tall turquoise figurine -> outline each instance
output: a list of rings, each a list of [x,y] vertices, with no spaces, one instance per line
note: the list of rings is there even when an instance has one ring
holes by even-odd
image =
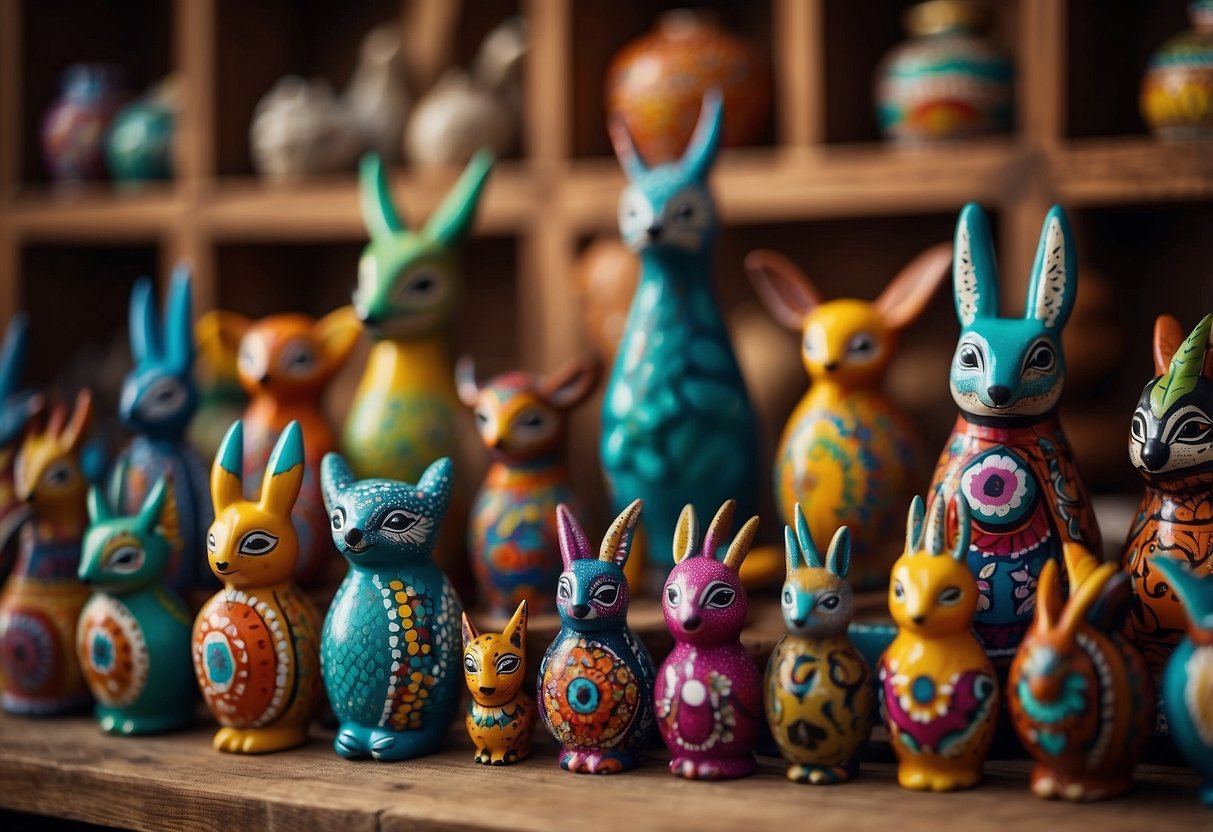
[[[717,222],[708,180],[720,139],[723,109],[719,90],[705,95],[699,122],[681,160],[649,168],[640,156],[626,127],[617,117],[610,125],[615,150],[629,182],[620,200],[619,221],[622,239],[641,256],[641,274],[605,394],[602,417],[602,462],[615,512],[636,498],[644,500],[649,550],[664,563],[663,575],[673,563],[668,551],[682,506],[689,502],[700,516],[711,516],[724,501],[736,496],[743,516],[755,515],[760,487],[756,419],[712,286],[712,261]]]
[[[450,503],[453,484],[451,459],[443,458],[430,465],[415,485],[386,479],[356,480],[345,459],[331,452],[322,460],[321,481],[335,545],[349,563],[349,571],[337,592],[324,622],[321,645],[321,669],[329,700],[340,722],[333,748],[345,758],[371,757],[385,762],[431,754],[439,748],[457,712],[464,684],[462,674],[461,603],[445,574],[433,562],[434,544]]]
[[[79,574],[81,582],[95,590],[79,618],[76,643],[84,678],[97,703],[95,713],[102,732],[124,735],[161,733],[184,727],[192,722],[196,690],[191,655],[191,617],[182,599],[163,583],[177,533],[177,509],[168,477],[157,480],[136,515],[117,516],[97,487],[90,489],[88,507],[91,524],[85,534]]]
[[[179,529],[168,556],[165,578],[170,587],[180,592],[215,586],[207,565],[204,546],[206,530],[214,519],[207,482],[207,468],[186,439],[186,432],[197,408],[198,394],[192,371],[195,357],[190,271],[180,264],[174,270],[162,321],[158,320],[153,285],[149,278],[139,279],[131,293],[129,316],[129,337],[134,366],[124,379],[120,402],[120,418],[136,435],[117,460],[111,476],[111,494],[117,495],[114,507],[118,515],[136,515],[156,482],[165,475],[171,476],[178,509]]]
[[[1160,557],[1152,563],[1184,604],[1188,620],[1188,636],[1173,652],[1162,681],[1162,703],[1171,739],[1202,777],[1201,800],[1207,808],[1213,809],[1213,577],[1201,577],[1177,560]]]

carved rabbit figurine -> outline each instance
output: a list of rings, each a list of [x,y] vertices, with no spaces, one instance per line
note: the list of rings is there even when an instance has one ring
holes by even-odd
[[[754,751],[762,713],[761,681],[758,667],[739,639],[746,619],[747,597],[737,571],[751,548],[758,526],[757,516],[747,520],[718,561],[716,552],[728,538],[736,503],[730,499],[719,508],[699,546],[695,509],[688,503],[680,516],[673,544],[675,563],[664,586],[662,606],[666,624],[676,644],[658,671],[654,692],[656,716],[661,735],[672,756],[669,766],[673,775],[693,780],[729,779],[751,775],[756,769]]]
[[[538,674],[537,694],[545,727],[562,746],[560,768],[574,773],[607,774],[629,770],[638,764],[653,727],[654,666],[650,654],[628,626],[629,586],[624,570],[642,505],[638,499],[613,521],[603,540],[598,557],[594,558],[587,538],[570,511],[563,505],[557,507],[559,538],[564,567],[556,590],[561,629],[547,649]]]
[[[894,565],[889,587],[889,610],[900,631],[881,658],[878,669],[882,713],[898,762],[898,782],[907,789],[947,791],[975,786],[982,777],[982,766],[994,736],[999,702],[998,684],[992,664],[970,627],[979,598],[976,581],[966,565],[970,536],[966,501],[956,501],[958,535],[955,544],[945,551],[945,502],[938,494],[933,501],[931,518],[924,528],[924,506],[920,497],[914,497],[909,514],[905,552]]]
[[[52,715],[82,710],[90,701],[75,653],[75,625],[90,593],[77,577],[81,551],[81,540],[87,523],[86,490],[88,486],[80,465],[80,452],[85,441],[92,410],[89,390],[80,391],[69,421],[66,406],[56,403],[43,427],[34,427],[26,436],[18,452],[14,471],[16,497],[27,506],[28,519],[22,529],[17,561],[0,597],[0,706],[13,714]]]
[[[897,348],[900,332],[917,318],[950,270],[952,246],[942,243],[925,251],[909,262],[874,302],[846,298],[824,302],[819,292],[794,263],[772,251],[755,251],[746,257],[746,268],[757,292],[779,323],[802,335],[801,355],[812,384],[786,423],[775,463],[775,490],[783,522],[792,524],[795,506],[803,506],[816,547],[824,548],[839,525],[851,529],[852,583],[861,589],[887,585],[888,571],[900,550],[897,540],[902,511],[920,485],[915,480],[924,467],[918,450],[921,443],[910,421],[880,388],[884,374]]]
[[[522,599],[542,612],[555,611],[552,589],[561,571],[555,508],[564,502],[580,520],[584,516],[574,499],[569,475],[561,457],[566,433],[566,413],[586,398],[594,388],[600,370],[597,361],[579,358],[546,378],[518,371],[498,376],[483,386],[477,385],[472,359],[465,357],[456,365],[457,389],[463,403],[474,411],[477,430],[494,458],[473,504],[468,531],[468,545],[481,595],[494,615],[507,615]]]
[[[466,727],[475,747],[474,761],[482,764],[507,765],[529,757],[536,718],[535,700],[525,688],[525,652],[528,603],[524,598],[501,633],[479,633],[464,613],[462,619],[464,680],[472,699],[466,720]]]
[[[90,690],[98,703],[94,713],[103,732],[124,735],[161,733],[187,727],[193,720],[196,688],[191,660],[191,620],[185,603],[164,581],[178,533],[177,508],[168,475],[156,481],[136,515],[116,515],[98,488],[89,491],[89,512],[91,524],[85,534],[79,579],[94,590],[79,619],[76,635],[77,654]]]
[[[950,373],[950,390],[961,411],[938,462],[931,487],[934,498],[949,502],[960,497],[967,503],[971,525],[967,561],[979,584],[974,631],[1000,671],[1006,669],[1031,621],[1035,586],[1045,561],[1059,559],[1063,542],[1078,542],[1097,552],[1101,544],[1095,518],[1056,414],[1066,375],[1060,335],[1074,303],[1078,275],[1074,243],[1065,211],[1056,205],[1046,215],[1032,271],[1024,319],[998,318],[998,285],[988,223],[980,207],[971,202],[962,209],[956,230],[954,276],[955,301],[961,332]]]
[[[230,427],[212,467],[211,490],[216,516],[207,536],[208,562],[224,587],[205,604],[195,620],[192,639],[194,671],[207,706],[222,727],[212,738],[216,750],[237,753],[268,753],[303,745],[319,696],[318,617],[310,601],[292,581],[299,541],[290,515],[304,478],[304,441],[299,424],[292,422],[283,430],[270,457],[256,502],[243,499],[243,425],[239,420]]]
[[[853,592],[846,579],[850,560],[850,533],[845,525],[836,531],[823,558],[818,552],[803,510],[797,505],[794,510],[795,529],[785,525],[787,576],[781,592],[781,610],[788,632],[773,649],[765,674],[765,708],[770,730],[784,758],[790,763],[786,773],[790,781],[818,785],[846,782],[858,775],[860,754],[870,738],[875,691],[868,663],[846,636],[853,609]]]
[[[1095,556],[1077,544],[1065,544],[1064,553],[1071,586],[1071,597],[1063,603],[1060,569],[1055,560],[1044,564],[1038,587],[1035,620],[1019,648],[1008,677],[1006,690],[1011,716],[1021,741],[1036,761],[1031,777],[1031,789],[1038,797],[1085,801],[1114,797],[1129,790],[1133,770],[1153,729],[1156,697],[1144,658],[1119,632],[1131,597],[1128,578],[1113,564],[1100,564]]]
[[[641,275],[605,394],[602,417],[601,455],[609,493],[617,511],[632,498],[642,498],[647,508],[644,527],[655,553],[659,542],[672,539],[681,507],[687,501],[705,515],[736,494],[743,514],[754,514],[759,492],[756,418],[712,287],[712,260],[716,230],[715,210],[707,182],[721,135],[722,103],[718,89],[705,95],[699,123],[681,160],[649,168],[640,157],[621,118],[610,123],[616,153],[629,180],[620,200],[620,230],[625,242],[641,256]]]
[[[24,313],[17,313],[9,322],[0,351],[0,584],[7,578],[17,547],[10,544],[17,529],[28,517],[28,510],[16,496],[13,463],[26,426],[41,401],[33,392],[22,387],[27,352],[28,324]]]

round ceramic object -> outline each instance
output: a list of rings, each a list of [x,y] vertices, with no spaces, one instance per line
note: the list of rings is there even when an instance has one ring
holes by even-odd
[[[1193,0],[1188,8],[1193,28],[1170,39],[1153,56],[1143,80],[1140,97],[1140,107],[1144,119],[1158,137],[1164,139],[1213,139],[1213,0]]]
[[[101,179],[105,177],[104,150],[106,130],[114,116],[127,98],[123,83],[123,73],[120,67],[107,64],[82,64],[71,65],[64,73],[60,96],[47,112],[42,125],[41,136],[44,158],[53,179],[60,182],[78,182]]]
[[[160,89],[127,105],[116,115],[106,137],[106,149],[107,167],[114,180],[125,183],[137,183],[171,178],[173,167],[173,141],[175,109],[170,90]]]

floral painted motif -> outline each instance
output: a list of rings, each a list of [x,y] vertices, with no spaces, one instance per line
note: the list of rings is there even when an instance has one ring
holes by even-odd
[[[1011,455],[992,454],[987,456],[980,462],[969,467],[962,476],[962,488],[972,510],[981,516],[1005,518],[1011,511],[1021,507],[1028,492],[1028,482],[1027,473]]]
[[[583,636],[568,644],[563,651],[549,655],[540,683],[540,691],[546,722],[551,732],[562,745],[591,748],[610,748],[627,735],[640,709],[641,687],[636,676],[626,662],[608,646]]]

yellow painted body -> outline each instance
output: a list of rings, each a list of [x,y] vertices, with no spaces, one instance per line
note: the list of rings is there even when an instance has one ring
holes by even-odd
[[[506,765],[525,759],[530,753],[537,712],[534,699],[526,690],[525,643],[528,604],[523,600],[501,633],[479,634],[464,614],[462,623],[464,680],[471,697],[465,725],[475,747],[474,761],[481,764]]]

